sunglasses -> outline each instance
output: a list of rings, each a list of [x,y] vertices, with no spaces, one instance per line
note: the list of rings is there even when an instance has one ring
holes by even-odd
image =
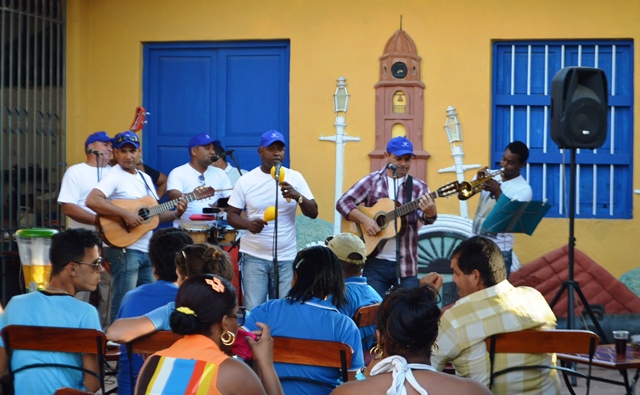
[[[95,272],[99,272],[102,268],[103,269],[103,258],[99,258],[92,262],[88,262],[72,261],[71,262],[81,265],[88,265],[93,267]]]
[[[128,142],[133,142],[138,143],[139,141],[139,139],[137,135],[124,135],[126,136],[121,136],[117,139],[117,143]]]

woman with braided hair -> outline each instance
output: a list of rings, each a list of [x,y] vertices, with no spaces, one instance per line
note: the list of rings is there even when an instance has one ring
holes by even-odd
[[[178,277],[178,286],[189,277],[194,275],[211,273],[216,274],[231,282],[234,275],[233,267],[230,260],[229,254],[218,246],[207,243],[201,243],[185,247],[177,256],[175,260],[176,270]]]
[[[435,371],[430,364],[430,356],[437,347],[435,342],[438,334],[440,311],[436,301],[437,293],[434,288],[425,285],[414,288],[404,288],[393,291],[383,300],[379,308],[376,332],[377,344],[371,350],[373,361],[365,370],[357,375],[358,381],[351,381],[340,386],[330,394],[335,395],[365,394],[370,395],[402,395],[411,394],[430,395],[449,394],[490,395],[491,391],[478,381]]]
[[[231,395],[236,394],[256,394],[279,395],[283,392],[273,366],[273,340],[267,325],[259,323],[262,333],[259,341],[248,339],[249,344],[253,351],[254,363],[261,378],[245,363],[229,356],[239,328],[244,322],[244,314],[239,311],[234,287],[225,278],[211,274],[190,276],[181,286],[176,297],[175,310],[171,313],[170,324],[173,332],[184,335],[170,347],[160,351],[148,358],[140,373],[135,394],[184,394],[199,393]]]

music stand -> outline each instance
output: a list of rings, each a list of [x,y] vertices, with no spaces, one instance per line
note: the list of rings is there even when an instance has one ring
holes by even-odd
[[[485,220],[482,225],[483,230],[490,233],[524,233],[531,235],[539,223],[551,206],[545,202],[535,201],[511,201],[505,194],[501,194],[494,207]]]
[[[576,193],[576,148],[571,148],[570,171],[569,223],[568,256],[568,276],[567,280],[563,282],[561,287],[549,304],[552,309],[558,301],[564,290],[566,289],[568,294],[567,329],[574,329],[575,325],[574,310],[574,291],[578,295],[584,306],[598,334],[605,343],[608,343],[608,339],[585,297],[578,282],[574,280],[574,250],[575,244],[574,229],[575,215]]]

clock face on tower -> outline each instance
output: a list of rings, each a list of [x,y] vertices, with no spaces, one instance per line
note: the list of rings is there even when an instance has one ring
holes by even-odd
[[[397,62],[393,64],[391,68],[391,72],[392,76],[398,79],[402,79],[406,77],[407,73],[407,67],[405,63],[401,62]]]

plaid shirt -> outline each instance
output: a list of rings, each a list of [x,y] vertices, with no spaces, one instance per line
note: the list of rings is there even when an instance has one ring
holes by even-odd
[[[453,307],[445,311],[441,318],[437,342],[439,349],[431,358],[433,364],[438,370],[442,370],[448,362],[452,362],[458,376],[476,379],[488,386],[489,382],[490,361],[485,339],[493,334],[511,332],[534,328],[547,329],[555,328],[556,318],[543,296],[535,289],[528,287],[514,287],[505,279],[497,285],[478,291],[458,300]],[[525,370],[512,372],[496,377],[492,390],[494,394],[560,394],[559,379],[555,371],[549,370],[543,374],[536,370]],[[517,354],[496,354],[494,372],[510,366],[541,364],[550,365],[553,358],[555,364],[555,354]]]
[[[343,194],[336,204],[336,209],[344,218],[348,218],[349,213],[362,203],[369,208],[384,198],[389,198],[387,176],[385,167],[364,177]],[[407,223],[407,230],[400,240],[400,273],[402,277],[416,276],[418,272],[417,245],[419,227],[424,223],[429,224],[435,223],[435,218],[424,220],[424,214],[420,208],[406,215]],[[412,202],[430,191],[427,184],[419,179],[413,178],[413,185],[411,197]],[[406,200],[405,181],[398,186],[398,201],[402,204],[408,203]]]

